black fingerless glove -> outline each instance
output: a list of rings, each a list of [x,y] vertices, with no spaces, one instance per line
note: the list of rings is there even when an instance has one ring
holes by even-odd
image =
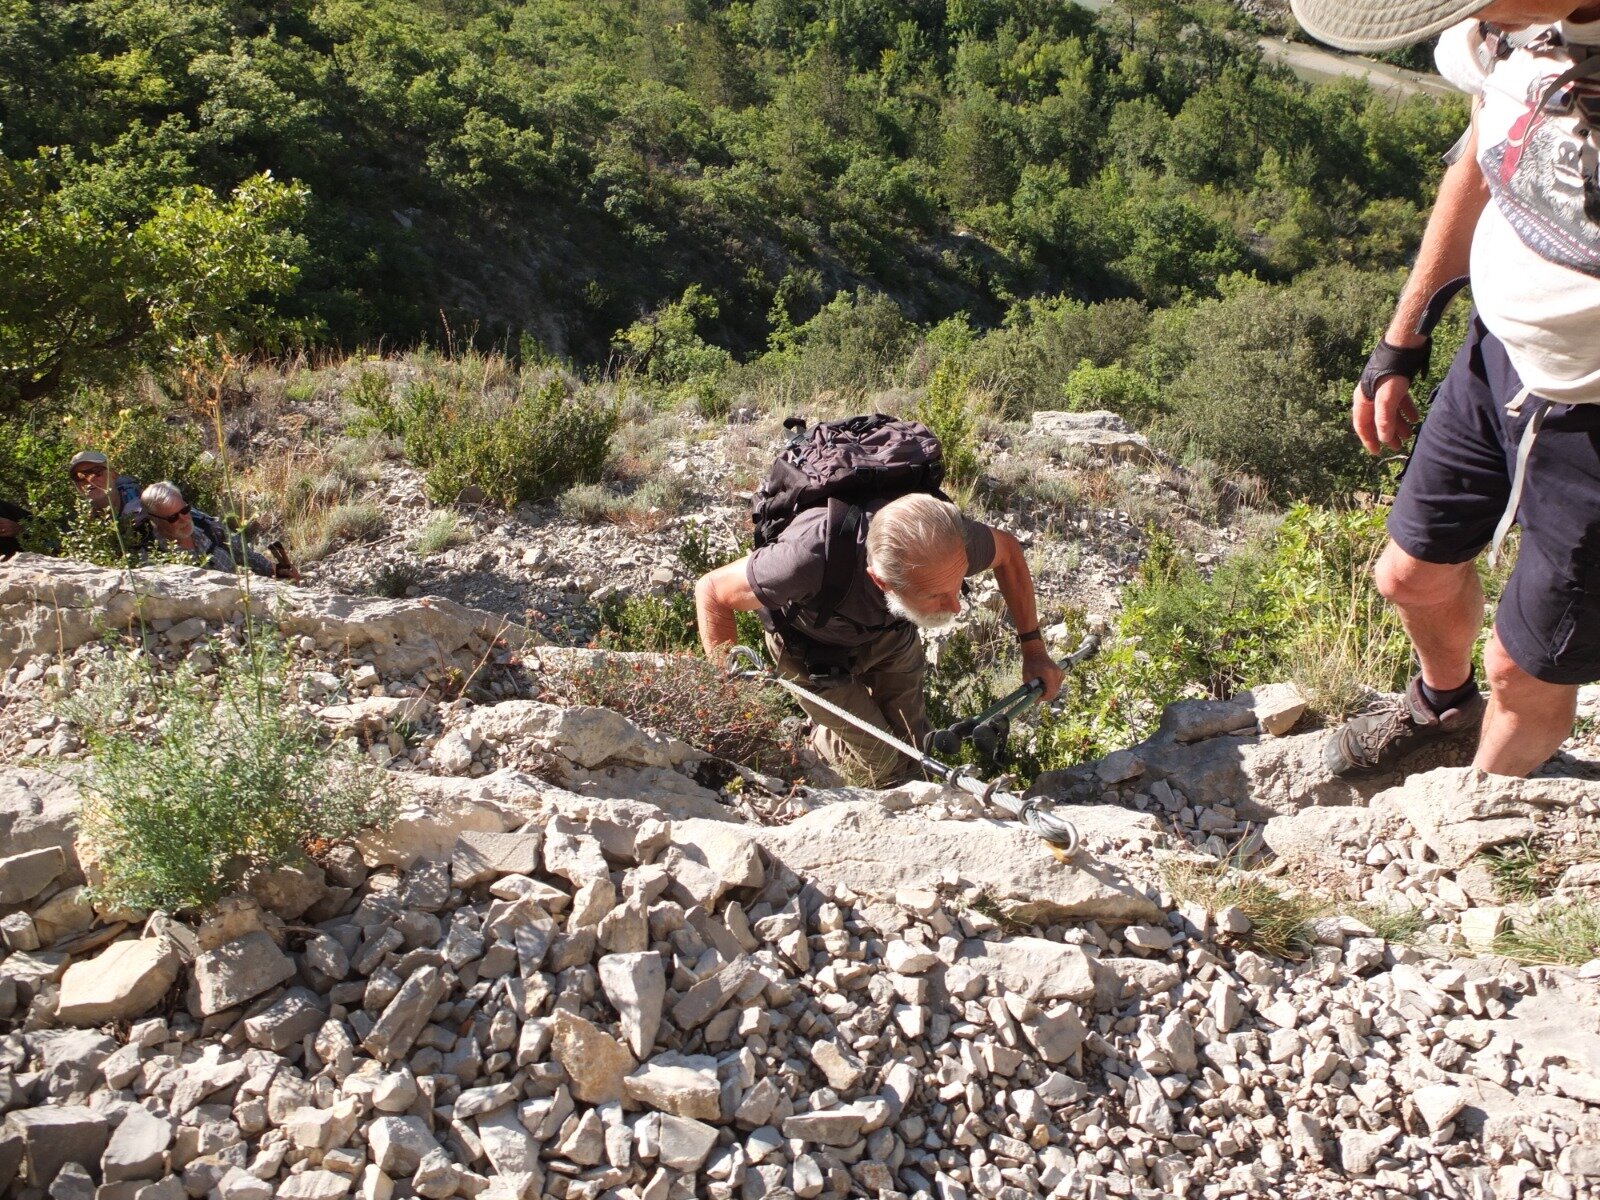
[[[1432,342],[1430,337],[1419,346],[1409,347],[1396,346],[1382,339],[1373,350],[1359,380],[1360,391],[1368,402],[1375,401],[1377,388],[1384,379],[1393,376],[1403,376],[1408,383],[1427,370],[1431,359]]]

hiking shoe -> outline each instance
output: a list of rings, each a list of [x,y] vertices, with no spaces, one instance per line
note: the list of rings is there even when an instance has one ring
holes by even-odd
[[[1483,695],[1475,691],[1469,699],[1442,713],[1435,713],[1421,693],[1421,675],[1412,678],[1404,694],[1386,699],[1372,711],[1351,719],[1333,733],[1324,747],[1324,763],[1332,775],[1343,777],[1361,777],[1389,772],[1426,742],[1473,731],[1480,725],[1486,705]]]

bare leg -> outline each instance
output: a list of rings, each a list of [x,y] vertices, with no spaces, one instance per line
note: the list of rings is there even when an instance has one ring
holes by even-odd
[[[1542,682],[1519,668],[1502,646],[1496,632],[1485,649],[1484,664],[1491,691],[1474,766],[1488,773],[1510,776],[1525,776],[1548,760],[1571,732],[1576,711],[1577,687]]]
[[[1441,692],[1461,686],[1471,673],[1473,647],[1484,616],[1484,596],[1474,563],[1432,564],[1415,558],[1390,541],[1376,567],[1375,578],[1380,591],[1397,609],[1418,656],[1424,683]]]

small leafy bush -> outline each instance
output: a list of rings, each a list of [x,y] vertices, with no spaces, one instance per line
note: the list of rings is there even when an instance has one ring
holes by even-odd
[[[944,457],[946,478],[952,487],[959,490],[970,488],[981,475],[981,464],[977,447],[977,421],[970,402],[970,378],[955,361],[946,359],[934,371],[922,400],[912,411],[912,416],[930,429],[940,441]]]
[[[408,596],[411,588],[421,583],[424,576],[420,567],[414,563],[402,561],[384,564],[373,573],[371,585],[372,594],[391,599],[399,599]]]
[[[1108,410],[1121,416],[1137,429],[1147,428],[1164,409],[1157,387],[1148,377],[1119,363],[1101,367],[1086,359],[1081,361],[1064,384],[1063,396],[1068,410],[1078,412]]]
[[[115,906],[180,911],[201,910],[227,893],[249,867],[284,864],[314,842],[336,841],[392,819],[394,803],[378,777],[354,758],[326,745],[324,732],[300,713],[285,690],[288,657],[275,636],[257,625],[239,651],[218,651],[220,670],[203,676],[188,661],[169,672],[151,666],[148,659],[114,655],[100,680],[65,703],[64,714],[81,727],[95,763],[80,826],[102,876],[95,889],[99,899]]]
[[[571,393],[565,380],[556,376],[532,389],[508,398],[450,388],[430,379],[413,385],[401,401],[399,418],[406,457],[425,470],[429,495],[437,502],[453,502],[469,485],[479,488],[490,499],[504,505],[550,499],[575,484],[596,482],[600,478],[617,420],[616,408],[590,392]]]
[[[662,527],[682,512],[688,498],[688,491],[680,476],[663,473],[627,490],[619,485],[603,483],[583,483],[568,489],[559,497],[558,508],[563,516],[590,523],[604,521],[648,531]]]
[[[699,648],[696,605],[691,590],[675,590],[663,596],[643,595],[616,595],[598,605],[599,629],[595,644],[608,649],[659,652],[693,652]],[[691,525],[686,531],[677,552],[681,566],[692,580],[721,564],[703,527]],[[739,643],[760,649],[764,644],[764,630],[755,612],[737,612],[736,621]]]

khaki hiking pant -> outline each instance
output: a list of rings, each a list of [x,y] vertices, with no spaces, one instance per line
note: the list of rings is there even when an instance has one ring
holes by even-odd
[[[855,672],[850,680],[818,690],[819,696],[918,747],[929,730],[923,687],[927,668],[921,638],[914,625],[888,631],[857,651]],[[817,723],[811,739],[813,747],[828,762],[850,775],[864,776],[871,786],[892,787],[917,776],[917,765],[888,746],[816,706],[796,697],[802,709]],[[804,660],[786,650],[778,638],[769,633],[766,644],[780,675],[814,691]]]

